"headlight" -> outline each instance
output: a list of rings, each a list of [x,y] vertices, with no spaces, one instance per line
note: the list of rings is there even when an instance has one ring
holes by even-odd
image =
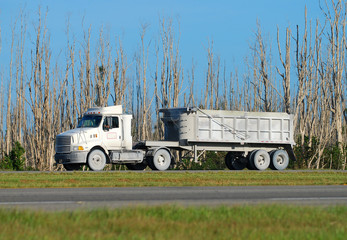
[[[74,146],[73,149],[75,151],[80,151],[84,150],[83,146]]]

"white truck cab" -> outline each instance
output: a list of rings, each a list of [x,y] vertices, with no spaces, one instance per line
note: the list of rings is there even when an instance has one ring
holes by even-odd
[[[93,108],[88,109],[79,122],[77,128],[59,134],[56,138],[56,152],[55,159],[57,163],[62,163],[67,170],[79,169],[81,164],[87,163],[92,170],[102,170],[106,164],[113,160],[114,162],[121,161],[126,162],[126,160],[135,161],[142,161],[143,157],[142,151],[132,151],[131,120],[133,115],[123,114],[121,105],[116,106]]]

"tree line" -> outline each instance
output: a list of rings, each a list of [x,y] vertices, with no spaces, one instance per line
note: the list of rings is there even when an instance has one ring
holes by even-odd
[[[332,0],[320,8],[325,18],[325,23],[307,21],[307,10],[305,9],[305,25],[294,28],[277,29],[277,46],[273,47],[264,37],[259,22],[250,54],[245,60],[246,70],[241,76],[237,70],[228,71],[220,56],[214,53],[214,41],[208,43],[203,84],[195,79],[195,67],[193,63],[189,70],[182,65],[179,35],[175,29],[175,22],[171,19],[159,19],[160,32],[154,44],[147,36],[149,25],[142,25],[139,36],[139,47],[133,55],[125,50],[120,39],[111,41],[101,28],[97,39],[97,48],[91,48],[92,28],[83,26],[83,39],[76,40],[70,33],[69,23],[66,24],[66,44],[63,61],[52,60],[51,41],[46,23],[46,13],[39,12],[32,47],[27,48],[27,20],[23,13],[11,27],[10,61],[1,74],[0,137],[0,163],[9,156],[17,142],[25,149],[24,165],[27,169],[50,170],[58,169],[54,164],[54,141],[56,135],[76,126],[79,118],[89,107],[115,105],[121,104],[125,110],[134,116],[132,132],[134,140],[153,139],[162,139],[164,131],[157,109],[184,106],[197,106],[201,108],[252,111],[280,111],[294,114],[295,139],[297,143],[295,150],[298,160],[294,167],[299,168],[316,168],[345,169],[347,150],[347,121],[346,98],[347,86],[346,45],[346,0]],[[275,63],[272,56],[274,51],[279,60]],[[1,53],[1,25],[0,27],[0,55]]]

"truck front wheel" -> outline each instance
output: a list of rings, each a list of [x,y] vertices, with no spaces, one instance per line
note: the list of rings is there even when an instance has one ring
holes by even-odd
[[[154,170],[164,171],[166,170],[170,167],[171,163],[171,154],[165,149],[159,149],[150,160],[151,162],[152,163],[148,165]]]
[[[106,164],[106,157],[102,150],[96,149],[90,152],[87,159],[87,163],[90,169],[94,171],[102,171],[104,168]]]

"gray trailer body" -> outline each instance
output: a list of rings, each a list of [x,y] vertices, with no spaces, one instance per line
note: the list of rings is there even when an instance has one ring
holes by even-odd
[[[163,117],[162,119],[165,125],[165,140],[169,141],[190,142],[219,142],[238,143],[242,144],[249,143],[294,144],[293,135],[293,116],[285,113],[271,112],[249,112],[237,111],[215,110],[205,110],[195,109],[180,108],[176,109],[162,109]]]
[[[278,149],[285,149],[293,160],[296,160],[291,147],[295,144],[293,133],[293,116],[286,113],[272,112],[251,112],[239,111],[217,110],[203,110],[196,108],[172,108],[168,109],[161,109],[160,111],[163,115],[161,118],[164,124],[165,132],[164,141],[146,141],[144,144],[148,147],[167,147],[172,149],[181,150],[192,151],[194,160],[197,161],[199,156],[197,151],[226,151],[241,152],[245,155],[252,151],[256,150],[263,149],[269,152]]]

